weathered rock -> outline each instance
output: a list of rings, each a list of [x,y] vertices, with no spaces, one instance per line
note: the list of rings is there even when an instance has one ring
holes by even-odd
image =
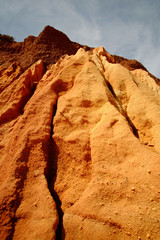
[[[14,63],[7,69],[3,68],[3,64],[1,67],[0,72],[0,93],[7,87],[15,80],[23,73],[23,69],[22,68],[19,64],[15,63]]]
[[[8,122],[2,125],[3,135],[1,143],[3,151],[1,157],[0,167],[1,169],[0,173],[1,191],[0,199],[1,205],[1,228],[0,239],[55,239],[55,232],[57,227],[58,219],[56,207],[53,199],[50,194],[46,177],[49,157],[51,124],[54,105],[55,105],[57,96],[51,89],[53,84],[50,83],[33,96],[29,93],[30,97],[31,97],[25,106],[23,114],[20,115],[14,120],[9,123]],[[38,82],[41,78],[43,73],[43,66],[41,60],[28,70],[16,81],[14,81],[14,90],[18,89],[18,102],[24,97],[26,98],[25,93],[31,91],[34,84]]]
[[[10,72],[10,68],[5,71],[1,81],[2,85],[2,91],[0,95],[1,102],[0,103],[0,123],[4,123],[16,118],[17,116],[23,112],[23,109],[25,105],[29,98],[33,95],[34,91],[35,88],[39,80],[42,78],[44,71],[42,60],[37,61],[32,67],[25,71],[23,75],[22,75],[18,78],[19,74],[20,76],[19,70],[21,73],[21,67],[20,70],[18,68],[18,75],[16,79],[15,77],[16,73],[12,73],[12,69]],[[10,77],[8,82],[6,79],[6,75],[11,72],[11,73]]]
[[[148,77],[143,84],[140,79],[136,79],[131,73],[120,65],[108,63],[102,53],[105,49],[96,49],[93,54],[85,53],[82,49],[74,56],[81,71],[74,76],[74,83],[72,89],[58,99],[57,111],[53,122],[54,128],[54,132],[53,137],[58,153],[56,160],[56,178],[54,184],[54,188],[62,204],[61,207],[64,213],[63,220],[63,239],[136,239],[139,235],[144,237],[147,232],[152,232],[153,239],[158,239],[159,222],[156,222],[159,212],[158,207],[156,214],[152,212],[153,205],[157,206],[159,183],[159,174],[160,160],[158,144],[155,140],[152,144],[152,149],[147,148],[144,144],[146,144],[140,134],[142,132],[158,140],[159,135],[159,131],[155,131],[151,133],[151,128],[159,128],[158,116],[159,112],[158,105],[159,98],[158,94],[159,88],[155,83],[156,94],[152,87],[147,87]],[[152,124],[150,128],[144,127],[141,121],[148,121],[149,115],[152,120]],[[153,173],[152,178],[148,177],[147,171],[148,167]],[[154,199],[151,205],[150,201],[151,195]],[[145,105],[149,106],[149,99],[151,106],[145,109]],[[66,67],[62,72],[65,76]],[[67,77],[72,83],[73,75],[72,78]],[[140,86],[135,84],[136,80]],[[143,105],[143,116],[142,113],[142,103]]]
[[[83,47],[80,44],[72,42],[65,34],[58,30],[50,26],[46,26],[43,30],[39,35],[38,37],[30,36],[25,39],[24,42],[1,42],[0,47],[0,64],[3,64],[6,68],[10,66],[11,63],[16,61],[16,62],[20,63],[24,70],[28,68],[33,64],[40,59],[42,59],[46,67],[47,66],[54,63],[55,63],[65,54],[72,55],[70,54],[75,54],[80,47]]]
[[[159,240],[160,216],[159,202],[160,164],[159,132],[160,120],[160,88],[154,80],[145,69],[130,70],[117,63],[111,55],[102,48],[86,51],[81,48],[75,55],[63,57],[44,74],[42,60],[35,64],[14,81],[11,74],[8,83],[1,93],[2,105],[0,110],[1,122],[1,131],[0,188],[1,217],[0,238],[5,239],[58,239],[77,240],[82,239],[86,240],[109,239],[144,239],[149,235],[150,239]],[[42,33],[41,37],[45,42],[45,37]],[[23,107],[19,108],[21,101]]]

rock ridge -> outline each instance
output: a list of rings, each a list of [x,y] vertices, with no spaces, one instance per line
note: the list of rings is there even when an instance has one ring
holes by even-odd
[[[8,68],[12,63],[16,62],[21,65],[21,67],[25,70],[31,66],[34,63],[40,59],[42,59],[46,68],[48,65],[56,63],[62,56],[66,54],[71,55],[76,53],[79,48],[83,48],[88,51],[94,49],[93,47],[89,47],[72,41],[62,32],[48,25],[43,30],[38,37],[29,36],[22,42],[1,42],[0,49],[0,65],[3,65],[3,67]],[[129,70],[142,69],[148,72],[146,68],[142,64],[136,60],[127,59],[123,57],[115,55],[112,55],[106,52],[107,60],[112,63],[119,63],[123,66]],[[160,80],[154,76],[150,73],[148,74],[159,84]]]
[[[42,58],[26,68],[15,62],[8,67],[2,65],[0,71],[0,157],[0,215],[0,238],[18,240],[35,239],[96,240],[150,239],[159,240],[160,216],[159,202],[160,198],[159,184],[160,180],[160,149],[159,145],[160,137],[160,87],[155,80],[144,67],[133,62],[127,67],[122,66],[121,59],[111,55],[102,47],[94,49],[82,47],[70,55],[64,55],[55,63],[51,62],[46,70],[46,61]],[[26,46],[29,42],[48,46],[52,45],[55,38],[63,37],[67,44],[73,45],[67,37],[51,27],[47,26],[38,38],[30,37],[25,42]]]

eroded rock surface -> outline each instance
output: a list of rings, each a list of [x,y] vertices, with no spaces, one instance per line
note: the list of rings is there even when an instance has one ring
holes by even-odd
[[[43,60],[45,67],[46,67],[51,64],[56,63],[57,60],[65,54],[72,55],[70,54],[75,54],[77,51],[81,46],[80,44],[72,42],[65,34],[58,30],[50,26],[46,26],[43,30],[39,35],[38,37],[30,36],[29,36],[22,42],[6,42],[4,41],[0,42],[0,64],[2,64],[7,68],[9,67],[12,62],[18,62],[25,70],[31,66],[34,63],[40,59],[44,59]]]
[[[1,214],[0,239],[36,239],[97,240],[150,239],[159,240],[160,218],[160,149],[159,145],[160,139],[160,87],[144,68],[130,69],[130,70],[115,62],[112,56],[101,47],[87,51],[81,48],[75,55],[62,57],[57,63],[53,65],[45,72],[43,66],[44,61],[40,60],[23,73],[18,64],[13,71],[1,68],[2,77],[1,84],[1,106],[0,110],[1,132],[0,187],[1,194],[0,198]],[[7,72],[11,72],[6,83],[3,76],[6,76]]]

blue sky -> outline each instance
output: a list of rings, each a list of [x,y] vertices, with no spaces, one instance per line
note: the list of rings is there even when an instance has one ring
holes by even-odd
[[[127,58],[139,60],[151,73],[160,78],[160,0],[0,0],[0,33],[12,35],[16,41],[22,41],[29,35],[37,36],[43,29],[46,25],[50,25],[64,32],[73,41],[83,44],[95,47],[104,46],[109,53],[119,55]]]

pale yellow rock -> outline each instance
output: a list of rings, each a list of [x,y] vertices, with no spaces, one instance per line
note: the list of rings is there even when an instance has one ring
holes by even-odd
[[[160,161],[160,155],[151,151],[140,143],[144,141],[141,135],[139,140],[130,126],[129,117],[135,123],[134,119],[131,114],[132,110],[130,102],[136,106],[132,107],[137,111],[135,117],[140,118],[142,107],[144,112],[145,101],[149,102],[149,97],[153,98],[152,90],[140,87],[139,89],[132,74],[127,70],[118,64],[105,63],[107,67],[103,73],[101,57],[90,54],[89,60],[85,62],[80,73],[76,75],[72,89],[58,99],[58,108],[53,122],[54,126],[54,133],[53,137],[59,152],[57,160],[57,166],[56,179],[54,187],[62,203],[61,207],[64,212],[63,224],[65,235],[65,239],[109,239],[109,229],[114,230],[112,238],[116,237],[119,239],[136,239],[139,232],[143,233],[139,230],[140,226],[155,232],[154,238],[157,239],[159,224],[152,224],[152,221],[145,211],[146,206],[150,207],[150,195],[156,196],[158,188],[157,177],[159,173]],[[154,173],[152,179],[148,178],[147,168],[153,169]],[[143,225],[139,217],[140,213],[139,205],[144,212]],[[158,105],[155,98],[155,114],[159,112]],[[138,134],[147,130],[142,127],[138,129]],[[114,92],[110,92],[107,84],[110,83]],[[144,119],[149,116],[147,109],[146,114],[141,117]],[[79,51],[77,56],[81,57],[80,53],[87,55],[83,51]],[[122,212],[118,215],[113,214],[115,211]],[[157,117],[155,124],[157,127],[159,122]],[[141,167],[142,162],[144,165],[145,171]],[[134,194],[131,190],[134,185]],[[104,61],[105,56],[101,55]],[[110,220],[106,217],[110,215]],[[136,103],[137,98],[140,100]],[[130,230],[130,223],[132,227]]]
[[[135,70],[131,72],[118,64],[111,64],[109,62],[105,68],[106,69],[104,74],[106,79],[111,85],[118,100],[122,106],[122,107],[126,113],[137,130],[140,140],[144,144],[154,147],[159,153],[160,151],[159,143],[160,139],[160,125],[159,121],[160,115],[160,110],[159,106],[160,102],[160,96],[159,94],[160,88],[151,77],[149,77],[147,73],[143,70]],[[145,81],[144,76],[146,76]]]

